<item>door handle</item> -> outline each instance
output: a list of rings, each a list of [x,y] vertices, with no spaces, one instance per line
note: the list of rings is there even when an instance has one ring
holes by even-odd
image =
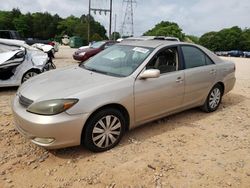
[[[179,76],[176,80],[177,83],[182,83],[183,81],[184,80],[180,77]]]

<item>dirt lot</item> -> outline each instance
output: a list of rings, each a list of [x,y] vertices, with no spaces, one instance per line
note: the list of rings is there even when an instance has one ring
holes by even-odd
[[[189,110],[146,125],[126,133],[119,146],[107,152],[95,154],[80,146],[60,150],[48,151],[31,143],[14,130],[11,108],[11,100],[17,88],[1,88],[0,93],[0,187],[37,188],[58,187],[128,187],[132,188],[141,187],[222,187],[250,187],[250,59],[230,58],[236,63],[237,83],[233,91],[224,97],[221,105],[217,112],[209,114],[204,113],[197,109]],[[56,55],[56,66],[61,67],[75,63],[71,56],[74,50],[64,47]]]

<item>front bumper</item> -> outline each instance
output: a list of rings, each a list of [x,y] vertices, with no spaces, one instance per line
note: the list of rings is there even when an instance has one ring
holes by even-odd
[[[80,145],[81,141],[81,135],[83,127],[89,115],[88,114],[84,114],[70,115],[65,112],[55,115],[49,116],[39,115],[27,112],[23,106],[19,104],[18,96],[16,96],[13,101],[12,108],[13,113],[15,122],[15,126],[19,133],[20,133],[24,136],[29,139],[34,143],[40,146],[44,147],[48,149],[53,149],[64,148],[66,147]],[[47,139],[51,142],[45,142],[40,140],[45,140]]]

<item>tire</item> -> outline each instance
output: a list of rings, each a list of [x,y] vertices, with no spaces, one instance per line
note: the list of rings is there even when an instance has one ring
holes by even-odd
[[[223,93],[222,87],[218,84],[216,84],[210,91],[204,104],[201,108],[202,108],[202,110],[209,113],[210,112],[216,111],[218,108],[221,102],[222,97]]]
[[[56,67],[54,63],[53,62],[49,62],[48,64],[49,70],[56,69]]]
[[[32,77],[33,77],[39,74],[40,72],[37,70],[30,70],[26,72],[23,76],[21,82],[22,83],[26,81]]]
[[[124,133],[125,129],[125,119],[123,115],[119,110],[113,109],[109,108],[111,109],[104,109],[98,112],[92,116],[85,126],[86,126],[85,131],[82,135],[84,135],[83,139],[83,143],[90,151],[97,152],[107,151],[117,145],[120,141]],[[110,128],[109,126],[111,126],[111,130]]]

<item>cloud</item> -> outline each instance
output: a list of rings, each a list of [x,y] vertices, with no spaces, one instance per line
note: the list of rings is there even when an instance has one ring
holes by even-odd
[[[226,27],[231,27],[235,25],[242,27],[242,28],[249,27],[250,9],[250,5],[249,0],[209,0],[211,1],[203,0],[174,0],[176,1],[168,0],[137,0],[136,6],[134,8],[134,25],[135,35],[140,35],[161,21],[170,21],[178,23],[185,33],[199,36],[206,32],[214,30],[219,30]],[[88,0],[32,0],[34,1],[26,0],[12,0],[10,1],[3,1],[0,5],[0,10],[10,10],[18,7],[23,13],[30,12],[47,11],[53,14],[58,14],[63,17],[71,15],[79,16],[88,13]],[[114,7],[113,17],[114,21],[114,15],[117,14],[117,29],[119,32],[123,20],[124,12],[122,9],[122,4],[124,11],[126,3],[125,5],[122,0],[113,0],[113,9]],[[93,16],[104,25],[108,31],[109,16],[104,14],[100,15],[97,13],[96,15],[92,13]],[[100,8],[109,8],[109,0],[92,0],[93,6]],[[114,22],[112,27],[114,29]]]

